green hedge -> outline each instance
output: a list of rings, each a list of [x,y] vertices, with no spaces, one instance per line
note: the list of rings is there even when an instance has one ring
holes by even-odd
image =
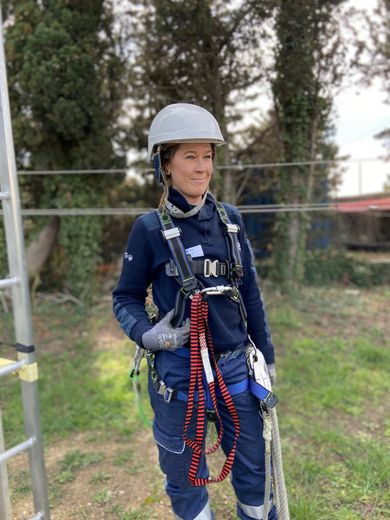
[[[328,283],[337,283],[352,284],[361,287],[368,287],[390,283],[390,262],[380,262],[374,263],[355,258],[342,250],[329,249],[324,251],[308,251],[306,256],[305,271],[305,282],[310,285],[322,285]]]
[[[306,285],[320,286],[330,284],[335,284],[354,285],[360,287],[368,287],[387,284],[390,284],[390,262],[378,262],[374,263],[366,260],[359,259],[339,249],[329,249],[327,250],[314,250],[306,252],[305,269],[305,276],[304,280]],[[272,259],[267,259],[257,260],[256,266],[261,280],[264,279],[272,278],[273,264]]]

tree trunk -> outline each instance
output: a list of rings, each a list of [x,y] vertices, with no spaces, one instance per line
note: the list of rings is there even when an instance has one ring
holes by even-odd
[[[53,217],[41,230],[37,238],[29,244],[26,253],[26,259],[29,276],[34,278],[41,271],[53,248],[57,237],[59,226],[59,221],[58,217]]]
[[[287,228],[287,273],[288,277],[285,284],[293,288],[297,286],[303,281],[304,271],[304,265],[306,234],[305,216],[299,212],[292,212],[289,216]],[[294,194],[289,201],[290,204],[298,204],[302,202],[302,199],[299,195],[306,183],[306,177],[300,169],[297,167],[293,169],[291,181],[291,191]]]
[[[230,203],[234,205],[236,204],[235,187],[234,178],[233,176],[234,174],[231,168],[223,168],[222,173],[223,196],[223,200]],[[223,166],[225,167],[230,165],[230,155],[228,147],[226,146],[223,157]]]
[[[311,128],[310,143],[310,160],[315,162],[317,137],[318,119],[319,118],[315,117],[312,122]],[[306,198],[305,203],[311,203],[312,199],[314,183],[315,169],[315,165],[312,161],[309,167],[309,174],[307,182]]]

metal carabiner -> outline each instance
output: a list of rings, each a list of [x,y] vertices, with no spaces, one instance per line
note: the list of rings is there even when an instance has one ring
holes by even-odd
[[[130,378],[132,378],[135,376],[133,375],[138,376],[140,372],[140,364],[145,354],[145,350],[138,345],[136,345],[136,349],[134,358],[133,367],[130,374]]]
[[[207,296],[212,295],[222,295],[228,292],[232,292],[232,287],[228,286],[215,286],[213,287],[208,287],[201,290],[200,292],[203,296],[203,294]]]

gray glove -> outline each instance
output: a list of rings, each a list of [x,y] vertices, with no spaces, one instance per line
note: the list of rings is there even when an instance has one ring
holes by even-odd
[[[184,345],[188,341],[190,333],[190,319],[188,318],[180,327],[174,328],[170,322],[174,313],[174,309],[172,309],[152,328],[143,334],[142,339],[142,343],[145,349],[153,351],[160,350],[167,350],[172,351]]]
[[[271,383],[273,386],[276,382],[276,372],[275,363],[273,363],[267,365],[269,375],[271,380]]]

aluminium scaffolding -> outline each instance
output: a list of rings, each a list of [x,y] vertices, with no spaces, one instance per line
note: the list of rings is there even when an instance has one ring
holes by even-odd
[[[3,42],[1,10],[0,13],[0,200],[2,201],[9,270],[9,277],[0,281],[0,289],[11,288],[15,336],[16,342],[17,360],[12,360],[0,358],[0,377],[16,372],[20,379],[25,430],[27,437],[25,441],[7,450],[4,445],[1,417],[0,412],[0,520],[12,520],[6,466],[6,462],[12,457],[24,451],[28,451],[32,491],[35,514],[31,520],[50,520],[47,483],[44,463],[38,394],[38,373],[33,338],[31,308],[27,270],[26,266],[19,191],[16,169],[6,73],[6,66]]]

